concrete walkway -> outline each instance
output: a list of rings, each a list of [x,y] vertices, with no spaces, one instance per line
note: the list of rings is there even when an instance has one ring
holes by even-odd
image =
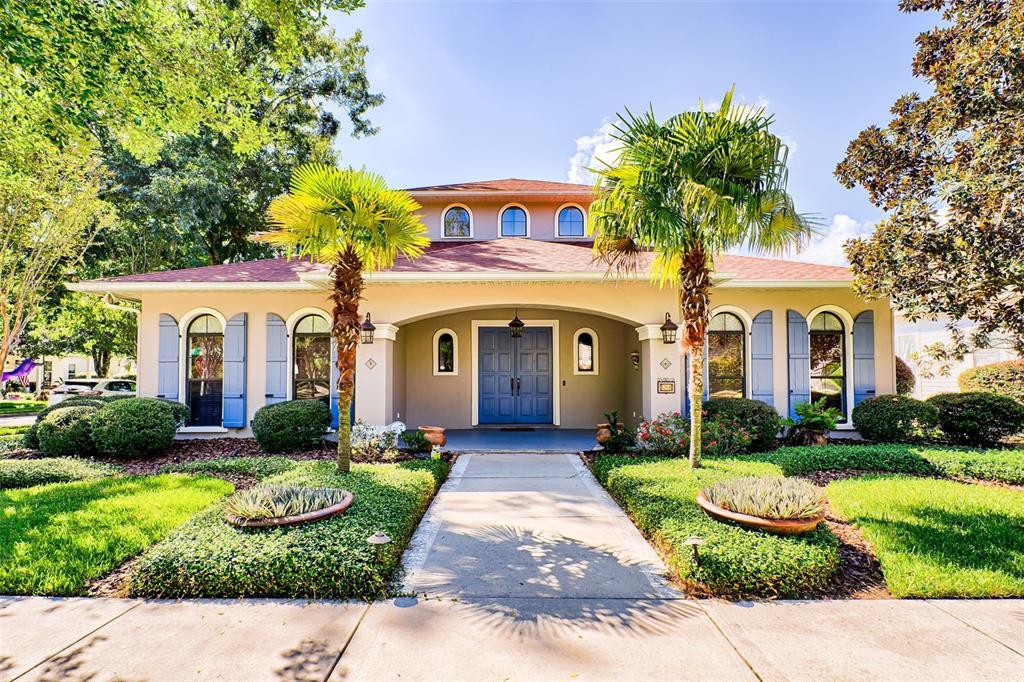
[[[1024,600],[950,601],[839,601],[754,603],[686,600],[662,579],[659,559],[575,456],[476,455],[460,458],[420,527],[406,556],[408,596],[375,604],[268,600],[199,600],[182,602],[88,599],[0,598],[0,680],[682,680],[1024,680]]]

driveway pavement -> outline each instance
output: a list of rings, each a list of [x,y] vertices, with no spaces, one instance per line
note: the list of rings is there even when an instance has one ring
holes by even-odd
[[[265,600],[146,601],[89,599],[0,598],[0,680],[624,680],[1024,680],[1024,600],[948,601],[787,601],[760,603],[686,599],[663,580],[660,560],[575,457],[480,455],[460,458],[421,525],[406,556],[408,596],[375,604]]]

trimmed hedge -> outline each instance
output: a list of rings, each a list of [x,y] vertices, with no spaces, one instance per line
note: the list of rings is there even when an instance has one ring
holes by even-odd
[[[251,476],[262,479],[268,476],[280,474],[293,468],[298,462],[281,456],[269,456],[267,457],[233,457],[194,461],[171,465],[167,465],[161,468],[161,473],[198,473],[223,474],[227,473]]]
[[[31,425],[24,435],[23,440],[23,444],[26,448],[39,449],[40,445],[38,438],[38,427],[47,415],[62,409],[79,406],[90,406],[98,408],[106,403],[98,397],[72,397],[44,409],[37,414],[35,422]]]
[[[118,473],[119,469],[111,465],[75,458],[62,457],[58,458],[16,459],[0,460],[0,489],[20,488],[52,483],[57,483],[104,478]]]
[[[85,405],[76,405],[52,412],[46,416],[38,426],[37,433],[40,449],[46,455],[52,457],[74,456],[87,457],[95,454],[95,447],[91,437],[91,421],[99,408]]]
[[[771,596],[799,596],[825,587],[839,567],[838,539],[822,525],[810,535],[786,537],[752,531],[713,520],[696,505],[695,498],[701,488],[718,481],[744,476],[779,475],[780,468],[764,462],[730,459],[708,459],[700,469],[692,469],[675,459],[601,456],[594,463],[595,474],[643,532],[666,552],[669,566],[686,582],[702,585],[715,594]],[[707,541],[700,549],[700,568],[694,565],[692,548],[683,544],[693,534]]]
[[[97,450],[106,456],[123,458],[155,455],[163,452],[172,444],[177,427],[177,418],[169,401],[134,397],[112,402],[99,409],[92,418],[92,439]]]
[[[437,459],[383,465],[353,464],[350,474],[337,474],[335,462],[309,461],[298,463],[289,471],[266,480],[267,484],[346,488],[355,495],[354,505],[343,515],[294,526],[244,531],[225,522],[222,502],[197,515],[143,555],[131,576],[129,592],[137,596],[170,597],[230,597],[377,598],[390,587],[405,547],[441,481],[447,476],[448,464]],[[379,562],[365,539],[377,531],[383,531],[394,540],[382,548]]]
[[[277,403],[260,408],[256,413],[253,422],[253,435],[264,452],[272,453],[289,452],[322,446],[322,438],[331,423],[330,409],[320,400],[292,400]]]
[[[704,403],[704,408],[708,414],[708,418],[723,421],[733,420],[749,432],[752,440],[746,450],[754,452],[774,449],[778,445],[777,436],[782,426],[781,418],[774,408],[760,401],[740,398],[714,398]]]
[[[883,395],[863,400],[852,411],[853,424],[864,438],[878,442],[894,442],[898,443],[918,441],[927,438],[933,432],[938,421],[938,409],[930,404],[905,395]]]
[[[984,445],[997,443],[1003,438],[1024,432],[1024,405],[1012,398],[993,393],[979,392],[968,393],[948,393],[932,396],[926,401],[938,409],[938,423],[945,436],[953,442],[968,445]]]
[[[961,391],[974,391],[990,392],[1013,398],[1024,404],[1024,359],[1019,359],[988,364],[969,369],[961,373],[958,378],[958,384]]]

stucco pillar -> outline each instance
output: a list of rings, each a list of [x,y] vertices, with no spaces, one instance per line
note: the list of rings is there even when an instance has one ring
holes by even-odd
[[[678,343],[666,344],[663,340],[660,324],[649,324],[635,328],[641,343],[641,388],[643,416],[649,419],[667,413],[679,411],[682,403],[682,393],[684,383],[682,379],[683,357]]]
[[[391,324],[377,322],[373,344],[360,344],[357,348],[356,366],[355,409],[356,418],[372,425],[382,426],[394,422],[394,399],[393,392],[395,367],[394,356],[398,327]]]

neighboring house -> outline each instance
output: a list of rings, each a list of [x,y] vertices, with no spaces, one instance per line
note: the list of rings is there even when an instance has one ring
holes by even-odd
[[[66,356],[49,356],[33,358],[39,363],[28,376],[29,389],[35,392],[40,386],[46,390],[70,379],[96,378],[95,365],[90,355],[68,355]],[[107,374],[111,377],[129,376],[135,374],[135,364],[132,359],[112,356]],[[21,360],[22,356],[10,356],[3,371],[9,371]]]
[[[645,272],[611,277],[595,258],[585,232],[592,187],[565,183],[510,179],[414,188],[432,243],[423,257],[368,276],[361,312],[370,314],[377,329],[373,342],[358,347],[354,415],[374,425],[401,419],[411,425],[436,425],[454,429],[499,425],[592,428],[612,408],[631,421],[685,408],[685,355],[679,343],[664,343],[661,328],[668,313],[678,322],[678,291],[653,285]],[[330,334],[329,267],[280,258],[88,281],[70,285],[74,290],[117,295],[142,302],[139,323],[139,394],[180,400],[191,406],[191,431],[247,433],[255,412],[265,404],[293,398],[326,399],[333,396],[335,379]],[[849,417],[853,405],[865,397],[895,390],[892,317],[887,301],[864,301],[853,294],[846,268],[731,255],[718,255],[713,293],[708,386],[712,394],[753,397],[788,415],[795,404],[825,395]],[[508,324],[516,317],[526,323],[521,338],[512,338]]]
[[[959,392],[958,378],[961,373],[970,368],[1016,358],[1016,353],[1010,348],[977,349],[966,355],[958,362],[952,364],[948,374],[933,373],[935,376],[923,377],[920,364],[912,359],[923,347],[938,343],[950,344],[952,340],[945,321],[921,321],[912,323],[897,315],[895,319],[896,355],[905,360],[915,373],[916,381],[912,395],[920,399],[947,392]],[[965,331],[971,327],[964,326]]]

